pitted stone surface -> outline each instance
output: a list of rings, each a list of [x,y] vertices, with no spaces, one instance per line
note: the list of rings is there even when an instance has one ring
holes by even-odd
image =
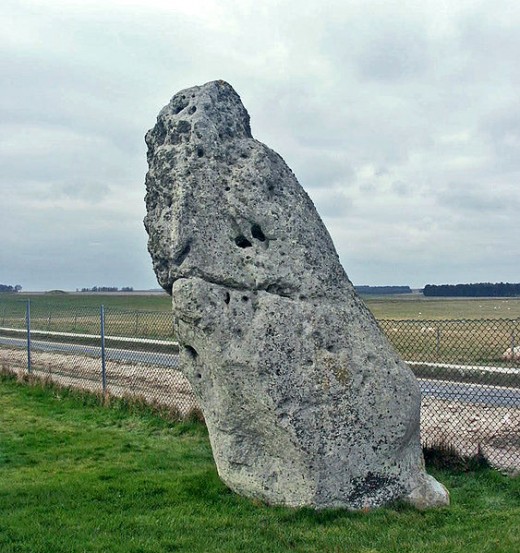
[[[425,473],[419,438],[420,391],[415,378],[392,349],[369,311],[357,296],[340,263],[330,237],[313,204],[281,157],[251,136],[249,117],[237,93],[225,82],[217,81],[178,92],[160,113],[154,128],[147,133],[148,163],[145,225],[149,235],[149,249],[159,283],[172,294],[175,332],[181,346],[181,365],[203,409],[219,474],[228,487],[241,494],[271,503],[293,506],[371,508],[401,497],[421,506],[446,504],[449,496],[443,487]]]

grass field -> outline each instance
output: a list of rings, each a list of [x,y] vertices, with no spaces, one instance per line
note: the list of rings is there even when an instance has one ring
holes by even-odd
[[[77,309],[87,309],[98,310],[102,303],[106,308],[133,311],[171,311],[171,299],[166,293],[162,294],[155,293],[151,294],[125,293],[104,294],[90,293],[38,293],[26,294],[21,293],[17,294],[0,294],[0,309],[5,308],[8,312],[24,310],[27,299],[31,300],[31,305],[37,310],[51,310],[57,312],[70,312]],[[3,312],[0,311],[0,318]]]
[[[451,507],[422,513],[403,505],[369,512],[322,511],[318,513],[308,509],[271,508],[236,496],[220,482],[215,469],[205,428],[201,424],[168,422],[143,409],[115,402],[111,408],[101,408],[95,397],[56,389],[22,385],[7,377],[1,377],[0,382],[0,549],[3,553],[107,553],[212,552],[285,553],[290,552],[357,553],[444,553],[448,552],[511,553],[520,551],[520,481],[483,468],[467,472],[431,470],[451,490]]]
[[[426,298],[413,296],[408,298],[404,297],[396,298],[371,298],[364,300],[377,319],[416,320],[464,320],[505,318],[506,319],[520,319],[520,298],[477,298],[455,299]]]
[[[89,294],[71,293],[43,294],[0,294],[0,327],[26,328],[25,316],[27,300],[31,302],[31,327],[35,330],[92,334],[100,334],[100,306],[105,306],[106,320],[105,328],[107,335],[120,336],[135,336],[166,339],[172,338],[171,299],[167,294]]]
[[[414,296],[363,298],[377,319],[419,320],[488,319],[506,318],[513,319],[520,318],[520,298],[482,298],[450,299],[428,298]],[[145,295],[135,294],[89,294],[75,293],[43,294],[0,294],[0,320],[3,313],[24,313],[26,299],[31,299],[32,308],[36,311],[61,313],[70,313],[75,310],[85,309],[98,311],[101,304],[110,309],[132,311],[148,311],[169,312],[171,308],[171,299],[166,293]]]

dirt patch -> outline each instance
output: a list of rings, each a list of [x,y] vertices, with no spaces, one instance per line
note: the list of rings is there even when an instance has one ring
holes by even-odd
[[[508,472],[516,473],[520,472],[520,409],[504,407],[494,407],[462,402],[441,400],[430,398],[423,398],[421,409],[421,432],[423,445],[432,446],[440,445],[453,447],[456,452],[464,456],[472,456],[482,454],[492,466]]]

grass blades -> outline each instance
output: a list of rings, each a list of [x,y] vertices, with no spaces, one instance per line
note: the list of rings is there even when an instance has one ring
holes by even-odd
[[[156,415],[146,407],[115,401],[108,408],[100,406],[99,397],[51,387],[22,384],[5,375],[0,379],[0,552],[5,553],[44,553],[107,552],[144,553],[176,551],[189,552],[358,552],[362,553],[389,552],[518,552],[520,548],[520,478],[509,478],[487,468],[476,466],[470,471],[432,469],[436,477],[449,487],[452,499],[451,507],[422,513],[403,505],[364,513],[333,510],[318,512],[307,509],[274,508],[236,496],[223,485],[217,476],[205,427],[197,422],[182,423],[169,421]]]

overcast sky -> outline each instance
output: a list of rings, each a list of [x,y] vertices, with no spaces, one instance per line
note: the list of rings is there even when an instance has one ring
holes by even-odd
[[[314,201],[331,234],[343,264],[354,284],[423,286],[428,283],[520,281],[520,5],[518,1],[414,0],[279,0],[2,0],[0,7],[0,230],[0,284],[21,284],[25,290],[72,289],[100,285],[156,288],[143,227],[146,162],[145,131],[154,125],[157,113],[179,89],[224,78],[237,90],[250,114],[253,135],[281,154]]]

